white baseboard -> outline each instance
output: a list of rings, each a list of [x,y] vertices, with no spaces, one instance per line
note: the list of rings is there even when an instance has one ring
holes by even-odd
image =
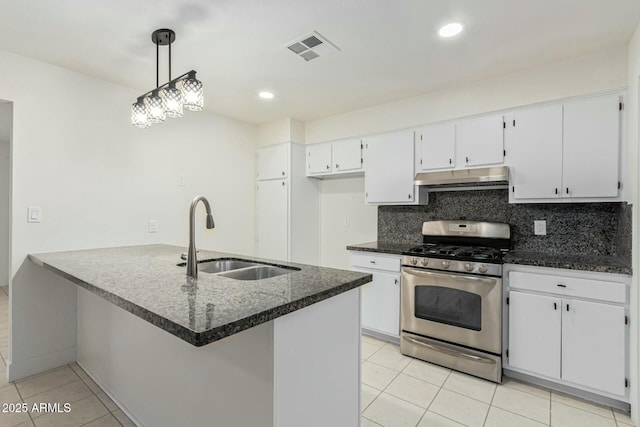
[[[60,350],[38,357],[25,360],[10,360],[7,366],[8,381],[12,382],[29,376],[37,374],[75,362],[77,358],[77,347],[73,346],[65,349]]]

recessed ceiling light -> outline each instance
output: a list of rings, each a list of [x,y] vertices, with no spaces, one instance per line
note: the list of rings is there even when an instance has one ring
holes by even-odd
[[[274,98],[274,94],[272,92],[266,91],[261,91],[258,96],[264,99],[272,99]]]
[[[450,23],[440,28],[439,33],[440,37],[446,38],[454,36],[458,34],[462,31],[463,27],[462,24],[458,23]]]

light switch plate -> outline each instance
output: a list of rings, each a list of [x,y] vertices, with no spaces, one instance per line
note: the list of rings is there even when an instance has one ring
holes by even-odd
[[[30,223],[40,223],[42,218],[42,209],[39,207],[28,207],[28,213],[27,222]]]
[[[157,233],[158,231],[158,224],[157,220],[152,220],[154,219],[150,220],[149,219],[148,227],[149,233]]]
[[[534,220],[534,234],[537,235],[546,235],[546,220]]]

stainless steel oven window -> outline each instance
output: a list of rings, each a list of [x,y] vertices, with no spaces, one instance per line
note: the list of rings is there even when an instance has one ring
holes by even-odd
[[[415,286],[414,291],[415,317],[422,319],[433,321],[476,331],[480,331],[482,326],[482,299],[480,295],[465,291],[445,287],[433,286]]]

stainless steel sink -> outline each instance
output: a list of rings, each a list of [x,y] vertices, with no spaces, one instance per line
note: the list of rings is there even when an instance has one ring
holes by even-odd
[[[255,266],[257,267],[246,268],[219,274],[220,276],[240,280],[260,280],[291,273],[291,272],[296,270],[272,266]]]
[[[248,267],[259,266],[260,264],[252,262],[236,260],[212,260],[210,261],[205,261],[198,263],[198,271],[208,273],[219,273]]]
[[[198,262],[198,272],[214,274],[238,280],[259,280],[266,279],[290,273],[294,271],[300,271],[295,267],[280,267],[252,261],[235,259],[212,259],[208,260],[203,260]],[[179,263],[178,267],[185,267],[187,263]]]

